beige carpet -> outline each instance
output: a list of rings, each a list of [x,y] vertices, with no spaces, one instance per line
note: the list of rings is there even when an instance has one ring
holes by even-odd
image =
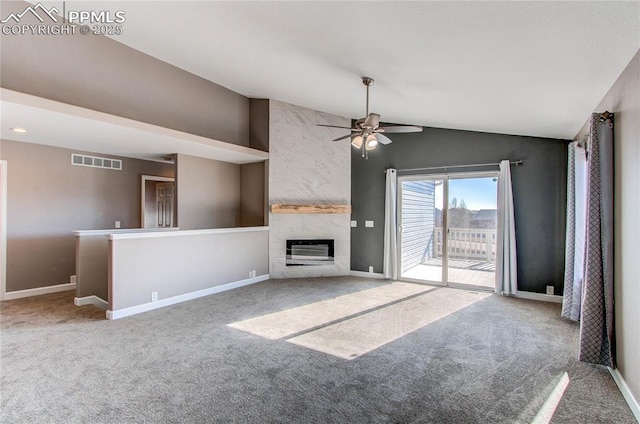
[[[441,288],[384,308],[383,308],[292,338],[288,342],[309,348],[345,359],[354,359],[415,331],[491,295],[490,293],[481,293],[445,288]]]
[[[391,284],[301,306],[230,324],[229,326],[238,329],[269,339],[279,339],[354,315],[399,300],[434,289],[435,287],[408,283],[395,282]]]
[[[636,423],[607,370],[576,361],[578,326],[560,317],[560,305],[489,295],[473,303],[473,293],[458,292],[462,299],[441,288],[433,291],[424,285],[412,287],[397,285],[389,292],[390,282],[353,277],[272,280],[118,320],[104,320],[104,311],[91,305],[74,307],[72,291],[0,303],[0,423],[350,423],[480,423],[529,424],[538,417],[554,423]],[[308,322],[312,327],[275,340],[234,329],[230,324],[325,302],[333,304],[349,295],[380,297],[398,289],[404,297],[389,303],[379,300],[360,313],[343,305],[345,317],[319,325],[323,320]],[[345,353],[362,353],[366,347],[356,345],[363,332],[381,343],[403,332],[410,332],[350,361],[285,341],[331,329],[353,339]],[[437,319],[428,303],[456,310]],[[431,319],[436,320],[411,332],[415,327]],[[571,380],[559,386],[565,372]]]

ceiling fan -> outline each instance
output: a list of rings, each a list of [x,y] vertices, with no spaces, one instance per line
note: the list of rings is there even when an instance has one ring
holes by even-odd
[[[369,87],[374,84],[374,79],[369,77],[362,77],[362,81],[366,88],[366,112],[365,117],[357,120],[352,128],[339,126],[319,124],[317,126],[346,129],[352,133],[335,139],[332,141],[339,141],[344,139],[351,138],[351,145],[358,149],[362,149],[362,157],[368,157],[367,152],[376,148],[378,144],[388,144],[393,141],[382,133],[403,133],[422,132],[423,127],[410,125],[400,125],[380,126],[380,115],[375,113],[369,113]]]

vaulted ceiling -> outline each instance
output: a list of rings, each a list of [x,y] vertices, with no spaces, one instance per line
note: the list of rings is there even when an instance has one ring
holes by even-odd
[[[439,127],[544,137],[573,138],[640,46],[640,3],[635,1],[511,1],[483,2],[448,1],[256,2],[232,1],[111,2],[73,1],[74,9],[125,11],[124,33],[111,38],[250,97],[275,99],[352,118],[364,116],[365,90],[359,78],[365,75],[377,80],[371,91],[371,110],[382,115],[383,121]],[[63,2],[43,1],[44,5],[59,5]]]

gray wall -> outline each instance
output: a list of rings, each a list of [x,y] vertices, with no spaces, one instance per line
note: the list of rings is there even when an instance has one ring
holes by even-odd
[[[106,37],[79,35],[73,36],[0,35],[2,48],[0,52],[0,85],[5,88],[165,127],[244,146],[249,146],[249,99],[237,93]],[[8,2],[2,1],[1,16],[6,16],[11,12],[22,12],[28,4],[24,2]]]
[[[256,271],[256,277],[268,274],[268,232],[265,228],[255,229],[246,228],[235,231],[219,233],[195,234],[179,231],[166,236],[148,238],[141,234],[139,238],[117,239],[109,241],[110,258],[109,265],[109,309],[113,311],[145,304],[151,302],[151,292],[157,292],[160,300],[248,279],[250,271]],[[136,256],[136,261],[131,261],[132,256]]]
[[[105,230],[78,231],[75,235],[76,241],[76,264],[75,273],[77,278],[76,287],[76,298],[82,298],[90,296],[95,296],[108,303],[108,269],[109,249],[107,235],[112,234],[175,231],[180,230],[176,227],[172,228],[164,228]]]
[[[250,147],[253,148],[264,151],[269,151],[269,99],[250,99]]]
[[[72,230],[84,230],[113,228],[116,220],[121,221],[122,228],[138,228],[141,222],[140,200],[141,192],[140,183],[142,174],[173,177],[173,165],[123,158],[123,169],[118,171],[71,165],[71,150],[26,143],[1,140],[1,158],[7,161],[7,292],[66,283],[75,272],[75,242]]]
[[[176,158],[176,185],[177,225],[183,230],[236,227],[240,225],[240,197],[240,165],[186,155],[178,154]]]
[[[606,110],[615,113],[614,134],[614,188],[614,252],[615,325],[617,349],[617,366],[637,402],[640,402],[640,332],[637,327],[640,320],[640,286],[637,279],[640,274],[640,264],[637,244],[640,237],[640,107],[640,50],[635,55],[627,67],[594,112],[602,112]],[[587,130],[585,126],[576,139]]]
[[[351,270],[366,271],[370,265],[374,266],[374,272],[382,273],[385,183],[384,170],[388,168],[405,169],[449,165],[498,162],[503,159],[523,159],[524,165],[512,168],[512,173],[517,241],[518,277],[519,290],[544,293],[546,285],[554,285],[556,294],[561,294],[563,281],[566,193],[567,140],[559,140],[431,128],[425,128],[423,133],[389,135],[394,142],[370,152],[368,160],[363,159],[359,151],[352,149],[352,219],[358,221],[358,227],[352,229]],[[374,228],[364,228],[364,220],[374,220]]]
[[[241,187],[240,210],[240,225],[244,227],[249,226],[259,226],[266,225],[265,219],[266,213],[266,192],[265,194],[266,168],[266,162],[257,162],[259,163],[245,164],[240,166],[240,179]]]

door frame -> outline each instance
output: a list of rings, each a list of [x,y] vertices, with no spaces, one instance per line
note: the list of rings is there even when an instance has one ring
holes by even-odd
[[[6,270],[7,262],[7,165],[7,160],[0,160],[0,300],[5,300],[6,296],[6,278],[7,274]]]
[[[396,189],[397,199],[397,218],[398,225],[396,229],[398,266],[399,272],[398,279],[402,281],[456,288],[479,290],[494,291],[494,289],[462,283],[450,282],[448,280],[449,243],[448,220],[449,190],[449,180],[455,179],[476,178],[499,178],[499,171],[481,171],[440,173],[428,174],[413,174],[402,176],[398,176]],[[443,252],[442,261],[442,281],[436,281],[422,280],[402,277],[402,213],[402,182],[408,181],[425,180],[443,180],[443,192],[442,219],[443,231],[442,248]]]
[[[145,228],[146,222],[145,214],[146,196],[146,181],[167,182],[175,182],[175,178],[170,177],[166,177],[146,175],[142,175],[141,178],[141,228]]]

